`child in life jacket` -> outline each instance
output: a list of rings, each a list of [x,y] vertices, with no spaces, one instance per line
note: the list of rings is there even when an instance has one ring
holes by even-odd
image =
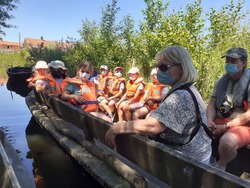
[[[50,73],[47,77],[46,92],[51,95],[51,94],[57,96],[55,97],[60,97],[61,95],[65,90],[67,86],[70,79],[66,74],[67,74],[68,70],[63,62],[59,60],[54,60],[56,61],[51,61],[48,65],[50,72]]]
[[[91,114],[106,120],[108,121],[110,120],[106,117],[108,116],[103,115],[98,112],[97,89],[97,86],[92,82],[89,79],[93,73],[93,67],[92,63],[88,61],[84,61],[79,64],[77,69],[77,73],[75,77],[69,80],[68,81],[68,85],[66,89],[61,96],[61,99],[66,100],[67,100],[72,104],[79,107],[84,111],[86,112],[90,112]]]
[[[131,119],[131,114],[130,109],[131,111],[130,105],[134,103],[139,102],[142,97],[143,97],[145,88],[145,83],[143,82],[143,78],[139,76],[139,70],[137,67],[133,67],[128,71],[129,79],[129,80],[126,85],[126,92],[122,97],[116,104],[116,108],[118,109],[118,114],[119,122],[123,122],[123,115],[125,115],[127,121],[130,121]]]
[[[152,68],[151,75],[152,83],[149,83],[146,91],[143,97],[139,103],[143,104],[140,106],[142,107],[138,106],[140,107],[134,111],[132,115],[132,119],[135,120],[139,119],[146,116],[149,112],[151,112],[157,108],[168,92],[169,91],[168,86],[162,84],[161,85],[157,79],[157,71],[155,67],[153,70]],[[130,106],[131,107],[133,104]]]
[[[125,84],[125,78],[122,77],[123,68],[121,67],[115,67],[114,70],[114,76],[109,76],[107,86],[108,94],[107,92],[107,97],[100,102],[99,105],[100,108],[105,110],[107,112],[108,116],[112,121],[113,119],[113,115],[115,108],[115,103],[119,101],[122,96],[125,92],[126,91]]]
[[[98,85],[98,97],[97,99],[99,103],[107,97],[107,84],[109,76],[112,76],[112,73],[110,73],[107,66],[105,65],[101,65],[100,69],[100,73],[102,74],[98,75],[98,79],[93,81],[95,82],[94,83]],[[103,108],[102,110],[104,110]]]
[[[34,88],[36,92],[40,92],[44,90],[46,85],[46,78],[48,70],[48,66],[46,62],[44,61],[38,61],[35,66],[34,68],[33,77],[32,77],[26,80],[29,82],[28,87],[30,88],[34,87]]]

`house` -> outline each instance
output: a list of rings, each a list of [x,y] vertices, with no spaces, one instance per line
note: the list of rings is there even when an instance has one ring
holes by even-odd
[[[54,41],[44,40],[42,36],[40,39],[25,38],[23,44],[23,48],[40,48],[38,47],[43,48],[48,48],[52,47],[50,48],[56,47],[62,49],[60,50],[65,50],[69,49],[73,47],[73,44],[69,43],[62,42],[58,41]]]
[[[1,39],[0,37],[0,52],[13,52],[18,51],[22,49],[22,43],[17,42],[13,42],[3,41],[2,37]]]

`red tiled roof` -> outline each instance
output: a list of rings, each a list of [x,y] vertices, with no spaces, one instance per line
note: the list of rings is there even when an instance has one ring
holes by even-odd
[[[22,43],[14,42],[2,41],[4,40],[0,39],[0,49],[1,53],[2,51],[6,52],[19,51],[22,47]]]
[[[70,48],[73,47],[73,44],[69,43],[59,42],[55,41],[43,40],[39,39],[25,38],[24,40],[24,44],[23,44],[24,46],[33,47],[37,47],[43,45],[43,47],[56,47],[56,46],[61,48],[64,49]]]
[[[19,45],[22,46],[22,43],[15,42],[1,41],[0,39],[0,45],[6,45],[19,46]]]
[[[39,39],[25,38],[24,41],[24,45],[26,45],[30,47],[34,47],[37,46],[37,47],[41,45],[42,43],[44,47],[55,46],[56,44],[56,42],[54,41],[43,40]]]

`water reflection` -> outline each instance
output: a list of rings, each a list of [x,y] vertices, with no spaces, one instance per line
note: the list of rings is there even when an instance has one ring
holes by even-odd
[[[26,97],[27,95],[32,89],[27,87],[28,83],[28,82],[25,84],[20,84],[16,83],[16,81],[12,79],[9,78],[6,85],[8,90],[10,91],[14,91],[17,94],[23,97]]]
[[[76,168],[75,167],[70,159],[58,146],[48,133],[43,130],[36,122],[34,118],[32,117],[26,129],[26,137],[28,145],[30,152],[27,153],[27,159],[32,157],[34,161],[33,166],[33,172],[37,186],[37,187],[41,188],[45,187],[58,188],[67,188],[71,187],[75,188],[86,187],[97,187],[91,182],[87,181],[87,177],[80,172],[80,169]]]

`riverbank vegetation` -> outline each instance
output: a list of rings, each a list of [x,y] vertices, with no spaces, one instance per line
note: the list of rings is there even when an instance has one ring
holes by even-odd
[[[124,67],[126,72],[132,66],[137,66],[141,71],[145,79],[147,79],[154,64],[154,58],[156,53],[167,46],[176,45],[182,45],[189,51],[192,57],[200,78],[196,85],[205,100],[209,98],[215,81],[224,73],[224,59],[220,58],[230,47],[243,47],[250,51],[250,36],[248,24],[245,19],[249,12],[243,9],[245,0],[241,0],[237,1],[231,0],[219,9],[211,8],[207,13],[202,6],[202,0],[197,0],[183,8],[174,11],[170,10],[170,2],[165,3],[161,0],[145,0],[146,7],[142,13],[144,18],[137,26],[135,19],[128,14],[120,21],[116,20],[117,13],[121,10],[117,5],[117,0],[112,0],[112,2],[102,9],[102,18],[100,23],[87,19],[83,20],[79,33],[82,39],[77,41],[74,49],[70,50],[65,53],[58,52],[57,49],[47,51],[41,50],[32,55],[31,50],[28,50],[29,55],[25,57],[20,53],[18,54],[27,60],[32,64],[40,57],[49,62],[54,59],[63,59],[70,71],[72,77],[78,64],[83,59],[92,61],[96,69],[102,64],[105,64],[112,68],[118,65]],[[39,53],[44,55],[39,57]],[[0,64],[2,60],[0,57]]]

